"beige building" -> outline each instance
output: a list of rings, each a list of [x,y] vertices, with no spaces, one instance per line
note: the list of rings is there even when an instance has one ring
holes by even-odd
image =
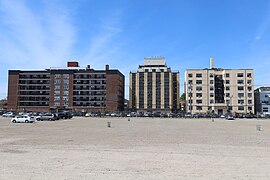
[[[130,84],[129,82],[130,89],[129,93],[130,99],[130,109],[134,111],[146,112],[175,112],[179,110],[179,72],[172,72],[170,68],[166,66],[165,58],[161,57],[157,57],[153,58],[144,58],[144,65],[139,65],[137,72],[130,72]]]
[[[236,113],[241,113],[245,114],[250,113],[254,113],[254,89],[253,91],[254,76],[253,69],[228,69],[214,68],[214,60],[212,56],[210,59],[210,69],[190,69],[186,70],[185,75],[185,86],[186,100],[187,102],[186,107],[186,111],[192,114],[199,113],[208,113],[213,112],[217,114]]]

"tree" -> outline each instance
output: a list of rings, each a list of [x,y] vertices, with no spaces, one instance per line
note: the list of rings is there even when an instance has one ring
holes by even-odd
[[[180,101],[185,101],[186,99],[186,93],[183,93],[180,98]]]
[[[2,110],[6,109],[7,105],[7,99],[5,98],[3,99],[1,99],[0,102],[0,110]]]

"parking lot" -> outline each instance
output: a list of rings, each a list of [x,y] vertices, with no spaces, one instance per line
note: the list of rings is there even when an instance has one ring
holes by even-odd
[[[211,119],[175,119],[153,118],[117,118],[75,117],[71,119],[54,121],[40,121],[33,123],[11,123],[9,118],[0,117],[0,179],[270,179],[270,120],[240,119],[230,121],[222,119],[214,119],[213,123]],[[257,125],[261,125],[261,132],[256,129]],[[111,122],[111,128],[108,127],[108,122]]]

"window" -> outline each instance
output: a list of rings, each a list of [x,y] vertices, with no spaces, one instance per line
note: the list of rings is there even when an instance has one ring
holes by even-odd
[[[250,84],[252,83],[252,80],[247,80],[247,83]]]
[[[55,78],[61,78],[61,74],[55,74]]]
[[[63,96],[63,101],[68,101],[69,99],[69,97],[67,96]]]
[[[226,84],[230,84],[230,80],[226,80]]]
[[[197,78],[201,78],[202,76],[202,74],[201,73],[197,73],[196,76]]]
[[[55,85],[54,87],[55,91],[56,89],[60,89],[60,85]]]
[[[196,106],[196,110],[202,110],[202,107],[200,106]]]
[[[247,73],[247,77],[250,78],[252,77],[252,74],[251,73]]]
[[[238,80],[238,82],[237,80],[238,84],[244,84],[244,80]]]
[[[237,77],[244,77],[243,74],[244,73],[237,73]]]
[[[189,73],[188,76],[190,78],[194,77],[193,76],[192,73]]]
[[[197,105],[198,104],[202,104],[202,100],[196,100]]]
[[[54,80],[54,84],[60,84],[61,82],[61,80]]]
[[[69,84],[69,80],[63,80],[64,85],[65,84]]]
[[[201,91],[202,90],[202,86],[197,86],[196,89],[197,91]]]
[[[54,95],[60,95],[60,91],[54,91]]]
[[[268,107],[263,107],[263,112],[268,112]]]
[[[60,106],[60,102],[54,102],[54,106]]]
[[[213,104],[214,102],[214,100],[210,100],[210,104]]]
[[[192,84],[194,82],[192,80],[188,80],[188,84]]]
[[[69,78],[69,74],[63,74],[63,77],[67,79]]]
[[[196,80],[196,84],[202,84],[202,80]]]
[[[252,97],[252,93],[248,93],[248,97],[251,98]]]
[[[230,90],[230,86],[226,86],[226,90],[229,91]]]
[[[214,84],[214,81],[212,80],[210,80],[210,84]]]
[[[69,86],[68,85],[64,85],[63,88],[63,89],[68,90],[69,88]]]
[[[226,97],[230,97],[230,93],[226,93]]]
[[[238,104],[244,104],[244,100],[238,100]]]
[[[238,86],[238,90],[241,91],[245,90],[244,89],[244,86]]]
[[[210,89],[211,91],[215,89],[214,88],[213,86],[210,86]]]
[[[253,108],[250,106],[248,106],[248,110],[251,111],[252,111]]]
[[[54,96],[54,101],[59,101],[60,100],[60,96]]]
[[[252,100],[248,100],[248,104],[252,104]]]
[[[248,86],[248,91],[251,91],[252,90],[252,86]]]
[[[229,72],[228,74],[227,72],[225,75],[226,78],[229,78],[230,76]]]
[[[238,98],[243,98],[244,97],[244,93],[238,93]]]
[[[63,95],[69,95],[69,91],[63,91]]]
[[[244,110],[244,106],[239,106],[238,109],[239,110],[241,111]]]
[[[202,93],[196,93],[196,97],[202,97]]]
[[[210,93],[210,97],[214,97],[214,93]]]
[[[212,78],[214,77],[213,73],[210,73],[209,77]]]

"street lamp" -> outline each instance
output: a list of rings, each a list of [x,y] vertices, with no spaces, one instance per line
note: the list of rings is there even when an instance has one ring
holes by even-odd
[[[232,102],[232,98],[233,96],[228,97],[231,99],[228,101],[227,102],[227,112],[230,113],[231,113],[231,112],[232,108],[231,110],[232,104],[231,100]]]

